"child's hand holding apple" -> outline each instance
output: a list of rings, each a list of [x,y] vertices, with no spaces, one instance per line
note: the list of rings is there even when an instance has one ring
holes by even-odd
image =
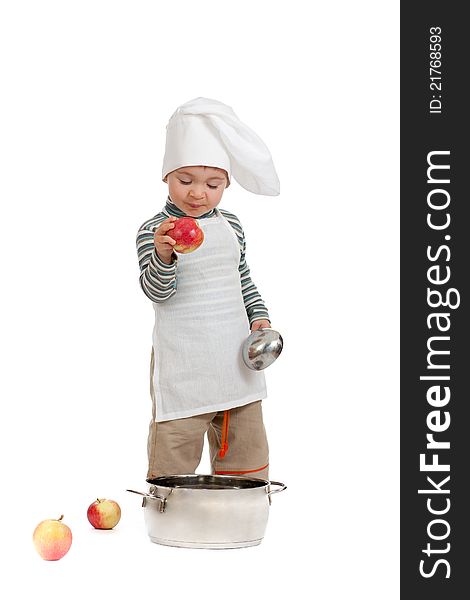
[[[204,234],[197,221],[191,217],[183,217],[179,218],[171,217],[161,223],[161,224],[155,232],[154,240],[158,255],[162,261],[169,265],[172,261],[172,255],[173,251],[185,254],[192,252],[198,248],[204,240]]]
[[[171,264],[172,261],[173,247],[176,243],[174,239],[170,237],[167,233],[174,228],[174,223],[177,219],[176,217],[172,216],[162,222],[155,232],[154,235],[154,242],[158,256],[165,264]]]

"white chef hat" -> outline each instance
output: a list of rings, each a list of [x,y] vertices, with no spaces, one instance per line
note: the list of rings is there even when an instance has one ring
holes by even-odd
[[[272,196],[280,194],[280,186],[278,177],[268,148],[256,133],[241,121],[230,107],[216,100],[198,97],[178,107],[169,120],[167,128],[165,153],[163,162],[162,177],[165,182],[167,174],[183,166],[210,166],[224,169],[227,173],[230,182],[232,175],[242,187],[256,194]]]

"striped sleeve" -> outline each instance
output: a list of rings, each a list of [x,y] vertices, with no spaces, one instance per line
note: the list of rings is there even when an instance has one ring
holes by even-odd
[[[139,228],[136,241],[138,258],[140,269],[140,284],[143,291],[148,298],[156,303],[163,302],[173,296],[176,292],[176,280],[177,260],[176,256],[172,263],[168,265],[159,258],[154,245],[154,232],[161,222],[167,218],[167,214],[159,213],[154,217],[147,221]]]
[[[250,327],[254,321],[261,319],[266,319],[270,321],[268,310],[255,285],[251,278],[249,266],[246,261],[246,241],[242,226],[238,218],[233,214],[225,210],[219,210],[227,220],[234,230],[240,245],[240,256],[239,269],[243,299],[245,307],[248,316]]]

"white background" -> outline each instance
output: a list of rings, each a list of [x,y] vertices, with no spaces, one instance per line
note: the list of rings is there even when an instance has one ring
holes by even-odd
[[[316,599],[397,599],[399,594],[398,379],[398,249],[399,227],[398,2],[194,1],[162,2],[85,1],[2,2],[0,12],[1,100],[1,379],[2,578],[0,586],[14,585],[7,597],[91,598],[120,596],[181,598],[291,596],[300,586]],[[279,198],[256,197],[233,183],[219,205],[238,214],[244,226],[251,272],[286,343],[282,357],[266,371],[269,397],[263,404],[271,451],[271,478],[286,482],[289,490],[274,496],[265,538],[259,547],[221,551],[166,548],[148,542],[139,498],[123,491],[127,488],[146,490],[146,440],[151,407],[147,384],[154,309],[139,287],[135,235],[140,224],[162,208],[167,189],[160,179],[166,124],[177,105],[200,95],[225,102],[264,139],[271,151],[282,183]],[[37,522],[62,515],[75,536],[70,552],[59,562],[42,562],[30,541]],[[122,506],[122,520],[112,532],[93,531],[86,518],[86,508],[97,496],[115,498]],[[208,472],[206,455],[198,472]]]

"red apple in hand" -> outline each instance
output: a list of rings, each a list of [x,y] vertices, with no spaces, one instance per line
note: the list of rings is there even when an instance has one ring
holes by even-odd
[[[174,221],[174,228],[168,231],[169,236],[177,242],[173,247],[173,251],[181,253],[190,253],[197,249],[204,242],[204,234],[197,221],[190,217],[182,217]]]
[[[61,558],[69,551],[72,541],[72,534],[70,528],[62,522],[63,514],[59,519],[55,520],[51,519],[45,520],[39,523],[35,529],[33,535],[33,542],[36,549],[40,556],[45,560],[53,561]]]
[[[92,526],[96,529],[112,529],[119,521],[121,517],[121,510],[119,504],[113,500],[105,499],[96,499],[88,508],[87,513],[87,517]]]

